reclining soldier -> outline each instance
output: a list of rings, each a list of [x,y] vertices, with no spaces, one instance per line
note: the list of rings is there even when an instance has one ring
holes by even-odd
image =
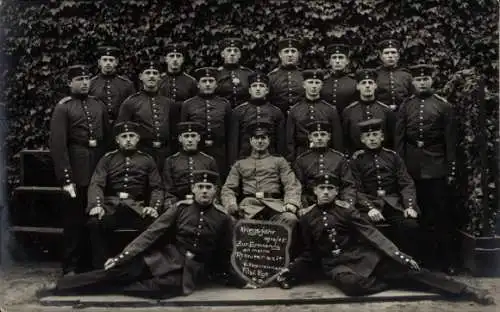
[[[94,268],[101,268],[106,260],[110,255],[112,243],[110,237],[113,231],[118,228],[124,228],[142,231],[149,226],[154,219],[158,217],[159,211],[162,207],[164,194],[162,182],[154,159],[148,154],[137,149],[137,145],[140,139],[140,126],[132,122],[122,122],[116,124],[114,128],[119,149],[109,152],[100,159],[96,167],[89,186],[87,211],[90,216],[88,223],[92,253],[92,263]]]
[[[453,279],[441,273],[434,273],[419,267],[418,263],[408,255],[402,252],[355,209],[343,202],[335,199],[338,193],[339,179],[331,173],[317,176],[314,191],[317,197],[317,203],[308,208],[307,212],[300,218],[299,227],[304,245],[302,252],[277,278],[280,287],[287,289],[305,280],[306,276],[311,276],[311,268],[321,268],[322,273],[328,277],[334,285],[349,296],[361,296],[377,293],[391,288],[403,286],[422,288],[452,297],[460,297],[472,300],[482,304],[494,304],[494,298],[485,290],[472,287]]]

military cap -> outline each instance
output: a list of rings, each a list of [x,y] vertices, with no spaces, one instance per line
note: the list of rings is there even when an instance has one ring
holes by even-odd
[[[381,41],[379,44],[379,49],[382,50],[386,49],[387,48],[394,48],[399,50],[401,47],[401,45],[399,41],[392,39],[388,39]]]
[[[252,136],[265,135],[269,135],[273,126],[273,124],[269,122],[265,121],[262,121],[258,122],[254,122],[248,125],[247,128],[247,132]]]
[[[323,121],[321,121],[317,120],[319,121],[314,121],[307,124],[306,125],[306,130],[310,133],[314,132],[315,131],[325,131],[330,132],[331,130],[331,125],[329,122]]]
[[[343,54],[347,56],[348,55],[350,51],[350,47],[346,40],[341,38],[334,38],[330,40],[330,42],[326,48],[326,52],[329,56],[333,54]]]
[[[434,74],[435,67],[432,65],[424,64],[420,64],[418,65],[417,65],[409,67],[409,69],[413,77],[432,76],[433,72]]]
[[[361,133],[363,133],[381,130],[382,128],[382,122],[384,122],[380,119],[374,118],[376,119],[371,119],[360,122],[357,124],[359,128]]]
[[[138,124],[134,122],[127,121],[125,122],[120,122],[115,124],[113,128],[113,131],[115,136],[128,132],[132,132],[136,133],[140,135],[141,126]]]
[[[196,132],[200,134],[203,132],[204,126],[201,124],[197,122],[179,122],[177,125],[178,132],[179,134],[187,132]]]
[[[71,80],[76,77],[81,76],[88,76],[90,75],[90,71],[89,71],[87,66],[78,64],[78,65],[69,66],[67,72],[68,80]]]
[[[301,45],[299,40],[291,38],[287,38],[280,40],[278,43],[278,47],[279,51],[280,51],[286,48],[295,48],[299,50],[301,49]]]
[[[149,58],[147,58],[140,61],[140,71],[141,73],[149,69],[155,69],[159,71],[161,70],[160,64],[157,60]]]
[[[376,80],[377,74],[375,70],[371,69],[360,69],[356,74],[356,78],[357,82],[359,82],[363,80],[369,80],[367,79]]]
[[[170,53],[179,53],[184,55],[186,51],[185,52],[185,47],[183,44],[179,43],[170,43],[165,46],[164,51],[165,55],[169,54]]]
[[[268,76],[260,72],[254,72],[250,74],[248,78],[249,86],[256,82],[261,82],[266,84],[266,86],[269,82],[269,80]]]
[[[220,177],[218,173],[213,171],[207,170],[195,170],[197,171],[193,171],[193,183],[211,183],[217,185]]]
[[[338,176],[332,173],[328,172],[325,173],[319,174],[318,174],[314,177],[313,182],[315,186],[320,185],[328,185],[339,186],[340,184],[340,180]]]
[[[212,67],[205,67],[197,69],[196,69],[193,74],[193,75],[197,81],[204,77],[211,77],[216,78],[218,74],[218,72],[216,68]]]
[[[242,40],[239,38],[232,37],[228,38],[224,38],[226,39],[222,40],[221,49],[224,49],[228,47],[235,47],[241,49],[243,44]]]
[[[302,71],[303,80],[311,79],[315,79],[324,80],[325,78],[325,73],[323,70],[319,69],[309,69]]]
[[[116,47],[114,46],[104,45],[98,47],[98,52],[99,56],[109,56],[118,57],[120,53],[120,50]]]

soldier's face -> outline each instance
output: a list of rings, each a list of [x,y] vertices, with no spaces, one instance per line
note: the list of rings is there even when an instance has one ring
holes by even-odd
[[[140,78],[141,81],[146,89],[156,89],[160,80],[160,74],[159,70],[155,69],[146,69],[141,73]]]
[[[250,138],[250,144],[252,148],[253,151],[259,152],[263,152],[267,150],[270,144],[270,139],[268,135],[255,135]]]
[[[181,53],[175,52],[170,52],[172,53],[168,53],[165,57],[165,61],[167,64],[167,70],[170,72],[175,72],[180,71],[184,62],[184,57]]]
[[[200,79],[198,83],[198,87],[201,93],[206,94],[213,94],[215,91],[217,87],[217,82],[215,78],[216,77],[204,77]]]
[[[428,76],[421,76],[417,77],[413,77],[412,83],[415,88],[417,91],[418,92],[423,92],[427,91],[432,88],[433,81],[432,77]]]
[[[388,66],[389,67],[397,65],[398,61],[399,61],[400,55],[397,49],[395,48],[386,48],[382,50],[380,54],[380,58],[384,66]]]
[[[338,190],[335,186],[328,184],[321,184],[316,186],[315,186],[313,191],[316,196],[317,200],[317,202],[319,205],[331,203],[333,202],[338,194]]]
[[[329,63],[333,70],[336,71],[342,71],[345,69],[349,62],[349,60],[345,54],[332,54],[330,57]]]
[[[279,57],[282,65],[297,65],[298,63],[300,54],[297,48],[286,48],[282,49],[279,53]]]
[[[371,97],[375,95],[375,91],[377,87],[377,85],[375,81],[371,79],[367,79],[360,81],[357,85],[357,89],[360,93],[361,96],[366,97]]]
[[[260,99],[264,98],[268,95],[269,91],[267,84],[266,84],[262,82],[255,82],[251,84],[249,89],[249,93],[252,99]]]
[[[137,133],[133,132],[126,132],[120,134],[116,136],[116,141],[118,145],[121,150],[135,150],[139,141],[140,137]]]
[[[226,47],[221,53],[221,55],[223,59],[225,64],[238,64],[241,58],[241,51],[239,48],[235,47]]]
[[[382,130],[376,130],[378,131],[374,131],[366,132],[361,134],[361,142],[369,149],[375,149],[380,148],[381,145],[384,140],[384,136]]]
[[[305,90],[306,95],[313,97],[316,97],[320,95],[320,92],[322,88],[323,84],[322,80],[318,79],[308,79],[303,82],[303,86]]]
[[[115,72],[118,64],[118,61],[116,57],[112,56],[101,56],[99,60],[98,61],[98,66],[103,74],[111,74]]]
[[[181,134],[180,134],[178,138],[179,141],[184,151],[195,151],[198,149],[198,145],[201,139],[200,135],[196,132],[185,132]]]
[[[312,144],[312,147],[320,148],[321,147],[327,147],[330,140],[330,135],[331,134],[326,131],[313,131],[308,135],[310,143]]]
[[[72,78],[68,85],[69,85],[70,88],[72,93],[77,94],[88,94],[89,90],[90,82],[90,77],[88,76],[79,76]]]
[[[191,188],[192,192],[194,195],[194,200],[198,203],[202,205],[208,205],[212,203],[215,197],[217,188],[214,184],[205,182],[199,182],[194,184]]]

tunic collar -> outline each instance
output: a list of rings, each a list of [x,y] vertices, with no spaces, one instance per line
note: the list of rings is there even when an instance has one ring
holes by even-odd
[[[252,152],[250,156],[251,158],[258,159],[262,159],[270,156],[270,155],[269,151],[267,151],[263,153]]]

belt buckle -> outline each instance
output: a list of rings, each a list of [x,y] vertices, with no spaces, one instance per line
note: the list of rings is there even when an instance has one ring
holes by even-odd
[[[191,252],[190,251],[186,251],[185,256],[189,259],[193,259],[195,255]]]
[[[205,140],[205,145],[206,147],[210,147],[213,146],[214,143],[213,140]]]
[[[119,192],[118,195],[120,199],[128,199],[129,195],[128,193],[124,192]]]
[[[161,148],[162,144],[160,141],[153,141],[153,147],[156,148]]]
[[[340,255],[341,251],[342,250],[338,248],[333,250],[332,251],[332,255],[336,256]]]
[[[385,190],[377,190],[377,195],[380,197],[384,197],[386,194]]]
[[[264,197],[264,192],[256,192],[255,195],[256,198],[259,199],[263,199]]]
[[[93,139],[90,139],[88,142],[89,147],[96,147],[97,145],[97,140]]]
[[[424,146],[424,141],[417,141],[417,146],[421,148],[422,147]]]

